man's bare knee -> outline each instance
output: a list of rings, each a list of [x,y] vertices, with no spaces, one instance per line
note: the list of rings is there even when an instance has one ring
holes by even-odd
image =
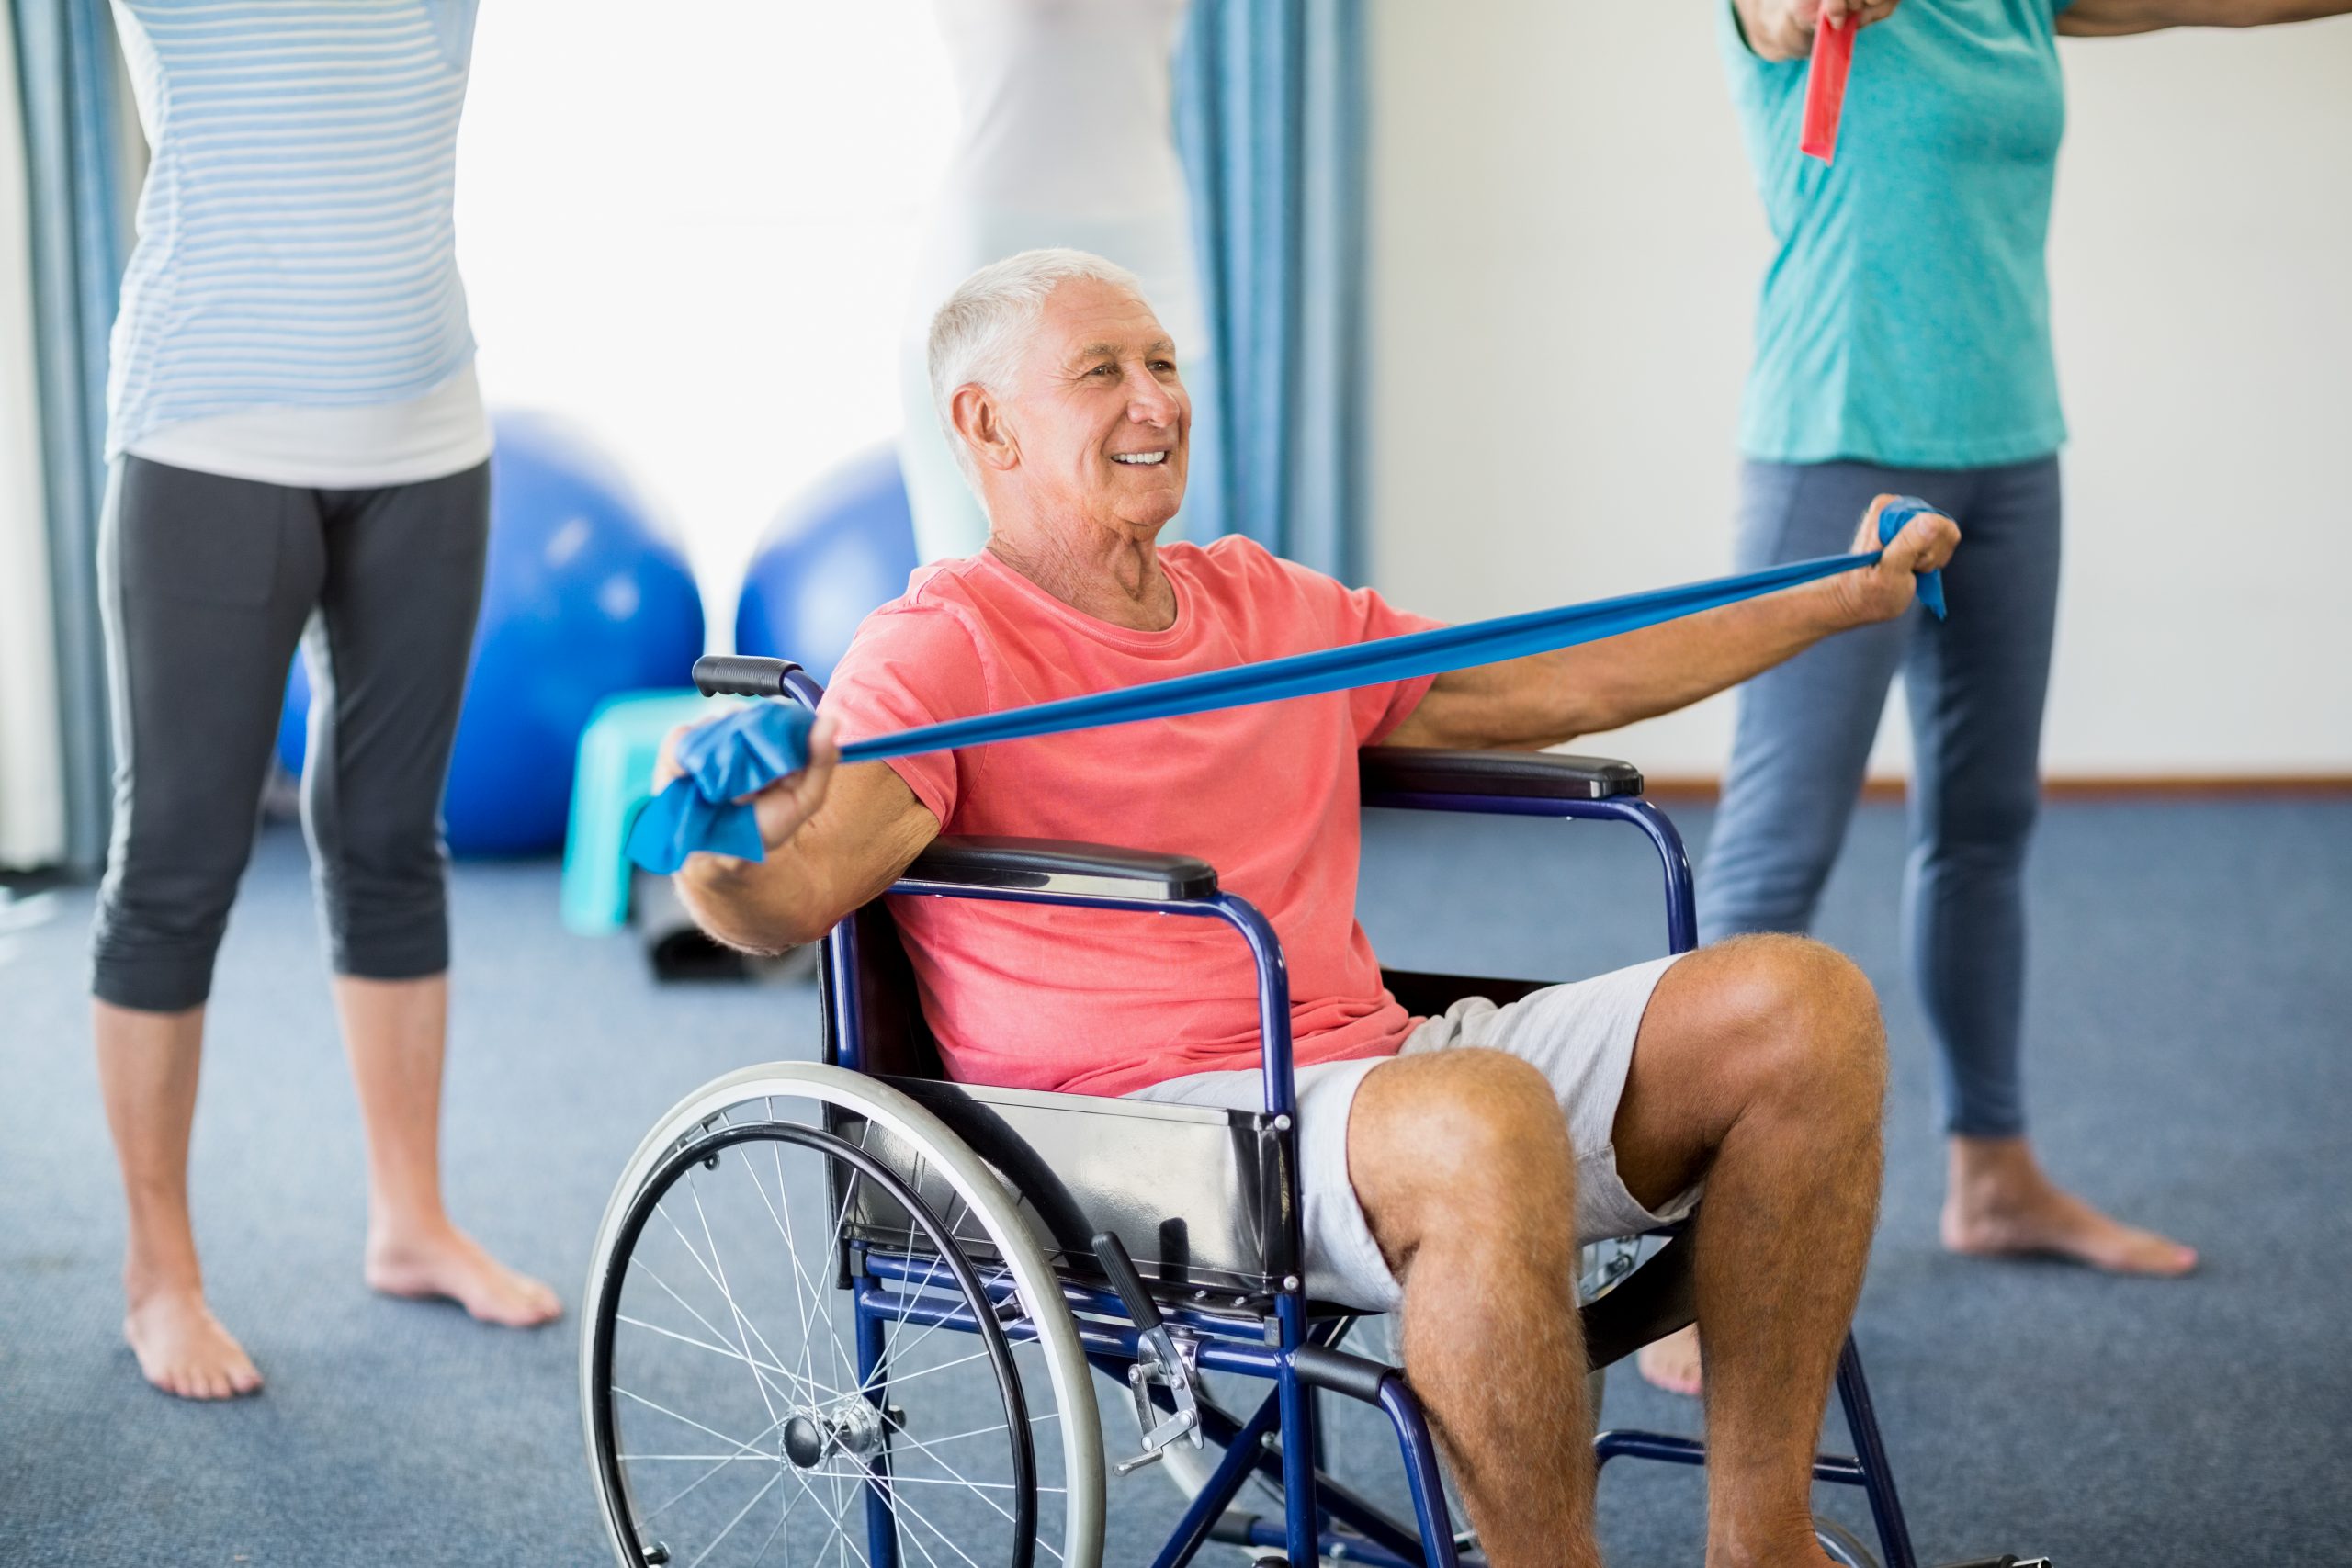
[[[1787,1096],[1823,1110],[1842,1105],[1875,1109],[1883,1098],[1886,1074],[1884,1032],[1873,987],[1852,960],[1826,944],[1798,936],[1770,934],[1737,938],[1711,951],[1716,961],[1718,1022],[1741,1075],[1745,1100]]]
[[[1399,1272],[1433,1238],[1450,1247],[1498,1247],[1548,1253],[1549,1232],[1569,1233],[1565,1217],[1573,1213],[1575,1168],[1565,1121],[1551,1086],[1533,1066],[1500,1052],[1468,1048],[1393,1061],[1368,1076],[1357,1097],[1349,1130],[1350,1176],[1376,1239]]]

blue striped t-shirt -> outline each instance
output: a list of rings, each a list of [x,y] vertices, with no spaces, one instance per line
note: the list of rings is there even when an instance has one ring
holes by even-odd
[[[152,158],[139,211],[140,238],[126,276],[111,348],[108,453],[119,453],[153,431],[187,420],[275,406],[353,407],[417,399],[468,364],[474,347],[454,254],[455,144],[466,88],[476,0],[112,0]]]

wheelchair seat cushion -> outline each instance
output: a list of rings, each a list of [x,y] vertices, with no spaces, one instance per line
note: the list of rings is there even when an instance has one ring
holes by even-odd
[[[1575,1226],[1580,1243],[1653,1231],[1687,1214],[1700,1197],[1695,1186],[1654,1213],[1634,1198],[1618,1173],[1611,1136],[1640,1022],[1659,976],[1676,959],[1668,956],[1577,983],[1544,987],[1503,1007],[1479,998],[1457,1001],[1442,1016],[1424,1021],[1406,1041],[1400,1055],[1473,1046],[1506,1051],[1539,1068],[1557,1092],[1577,1158]],[[1353,1095],[1385,1058],[1313,1065],[1298,1069],[1298,1150],[1306,1290],[1313,1296],[1368,1311],[1392,1311],[1402,1299],[1348,1178],[1347,1128]],[[1256,1071],[1220,1071],[1189,1076],[1139,1090],[1133,1098],[1167,1103],[1230,1108],[1257,1105],[1262,1089]]]

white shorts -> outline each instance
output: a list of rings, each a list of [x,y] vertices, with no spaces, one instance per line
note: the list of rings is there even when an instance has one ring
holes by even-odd
[[[1538,1067],[1557,1092],[1577,1160],[1576,1203],[1578,1243],[1635,1235],[1683,1217],[1698,1201],[1695,1186],[1656,1213],[1634,1199],[1618,1173],[1611,1136],[1638,1030],[1658,978],[1675,959],[1671,955],[1577,983],[1546,987],[1506,1007],[1477,997],[1456,1002],[1443,1016],[1426,1020],[1401,1044],[1399,1055],[1466,1045],[1504,1051]],[[1348,1176],[1347,1131],[1352,1100],[1364,1077],[1390,1058],[1376,1057],[1315,1065],[1296,1069],[1299,1173],[1306,1262],[1306,1289],[1313,1298],[1376,1312],[1395,1310],[1402,1294],[1374,1240]],[[1256,1068],[1191,1075],[1138,1090],[1129,1098],[1248,1110],[1262,1107],[1262,1077]]]

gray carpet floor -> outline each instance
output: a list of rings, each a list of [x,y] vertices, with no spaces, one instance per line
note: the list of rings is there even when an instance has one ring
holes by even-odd
[[[2352,1562],[2352,1339],[2342,1325],[2352,1289],[2352,804],[2276,802],[2054,806],[2032,873],[2031,1092],[2039,1136],[2054,1169],[2098,1200],[2194,1241],[2206,1264],[2180,1283],[2109,1280],[2050,1264],[1963,1262],[1934,1244],[1940,1171],[1925,1037],[1897,957],[1898,813],[1867,808],[1826,905],[1820,934],[1855,954],[1885,992],[1896,1062],[1884,1216],[1857,1329],[1923,1561],[2008,1550],[2049,1552],[2059,1563]],[[120,1209],[87,1046],[82,950],[89,897],[70,888],[0,933],[0,1564],[367,1566],[423,1562],[582,1565],[601,1562],[576,1416],[576,1322],[523,1335],[478,1327],[454,1309],[375,1298],[358,1280],[363,1186],[356,1114],[332,1029],[298,838],[275,829],[262,842],[222,956],[192,1161],[212,1300],[267,1372],[266,1394],[222,1408],[185,1405],[147,1390],[118,1335]],[[656,987],[628,941],[584,942],[560,931],[551,864],[469,864],[456,878],[457,1009],[445,1142],[452,1209],[492,1246],[577,1299],[595,1222],[617,1168],[652,1118],[696,1083],[741,1064],[813,1052],[815,996],[805,984]],[[1572,978],[1657,950],[1645,850],[1612,829],[1374,818],[1363,905],[1374,942],[1392,963]],[[1631,1463],[1603,1479],[1604,1539],[1617,1565],[1700,1561],[1702,1480]],[[1175,1503],[1149,1472],[1114,1485],[1111,1561],[1146,1562]],[[1694,1431],[1696,1410],[1615,1375],[1608,1421]],[[1340,1437],[1347,1471],[1385,1490],[1396,1468],[1373,1434],[1351,1421]],[[1859,1499],[1824,1488],[1823,1510],[1860,1523]]]

